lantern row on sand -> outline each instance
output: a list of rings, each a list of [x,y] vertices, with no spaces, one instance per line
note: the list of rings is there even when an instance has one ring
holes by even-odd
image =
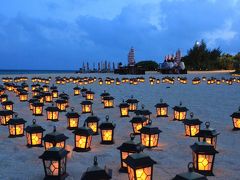
[[[32,78],[32,82],[36,83],[31,86],[32,94],[32,99],[28,100],[29,96],[29,90],[28,85],[24,82],[27,78],[17,79],[13,82],[23,82],[20,87],[14,84],[11,79],[5,78],[5,87],[0,87],[0,99],[4,110],[0,111],[1,125],[8,125],[10,138],[23,136],[26,131],[27,147],[41,147],[44,141],[45,152],[40,157],[43,161],[46,179],[50,178],[63,179],[68,176],[66,169],[66,157],[69,152],[65,150],[67,136],[57,131],[55,125],[52,133],[47,134],[43,136],[44,129],[33,120],[32,125],[25,127],[26,121],[18,116],[13,110],[14,103],[8,100],[8,95],[4,93],[6,90],[15,92],[21,102],[29,101],[29,110],[32,110],[34,116],[42,116],[44,103],[53,103],[46,108],[47,120],[58,121],[59,112],[65,112],[69,104],[69,95],[63,92],[60,95],[56,86],[52,85],[50,88],[48,85],[51,79]],[[152,179],[153,173],[153,165],[157,163],[142,151],[145,148],[153,148],[158,146],[159,136],[161,130],[153,126],[150,118],[151,112],[143,107],[138,110],[138,105],[139,101],[131,96],[131,98],[119,104],[120,113],[120,117],[129,117],[129,112],[134,112],[136,115],[130,121],[133,130],[130,141],[125,142],[119,147],[121,163],[119,172],[127,172],[130,180],[141,179]],[[188,179],[195,177],[206,179],[206,176],[212,176],[215,156],[218,152],[216,149],[218,132],[214,129],[210,128],[210,122],[205,123],[206,129],[201,129],[202,122],[199,119],[193,118],[193,113],[190,113],[190,119],[187,119],[187,113],[188,109],[181,104],[172,108],[174,111],[173,115],[175,120],[183,122],[185,129],[185,135],[191,137],[197,137],[198,141],[191,146],[193,157],[193,163],[189,163],[189,172],[176,175],[175,179],[180,179],[184,177]],[[73,130],[74,138],[74,146],[73,150],[77,152],[85,152],[91,150],[91,142],[94,135],[101,134],[101,144],[110,145],[114,143],[114,134],[115,124],[109,121],[109,116],[106,116],[106,121],[99,123],[100,119],[93,114],[92,103],[94,99],[94,92],[83,87],[82,89],[77,85],[73,90],[74,97],[80,95],[86,99],[80,103],[82,107],[82,113],[92,113],[85,121],[83,127],[78,127],[80,115],[71,108],[71,111],[66,114],[67,120],[67,129]],[[94,166],[87,169],[87,171],[83,174],[82,179],[87,179],[95,176],[99,171],[103,175],[102,179],[111,179],[112,175],[112,170],[102,169],[98,167],[97,158],[94,156]],[[96,81],[96,78],[84,78],[81,84],[79,80],[73,78],[67,79],[56,78],[56,84],[64,84],[69,82],[73,82],[80,85],[92,83]],[[168,107],[170,106],[161,99],[159,103],[155,105],[157,117],[168,117]],[[104,108],[114,108],[114,98],[107,92],[105,91],[100,95]],[[125,78],[116,79],[116,86],[128,82],[135,85],[139,82],[144,82],[144,78],[131,79]],[[238,130],[240,125],[240,110],[231,114],[234,130]],[[173,84],[175,78],[165,77],[161,82]],[[150,84],[160,83],[160,79],[156,79],[150,76]],[[183,77],[178,77],[177,80],[183,84],[187,84],[187,79]],[[200,84],[201,78],[193,78],[192,85]],[[106,84],[110,85],[114,83],[114,79],[106,78]],[[135,142],[134,137],[140,134],[140,142]],[[218,83],[217,79],[211,78],[211,84]],[[53,102],[53,98],[60,98],[55,101],[56,107]],[[232,82],[239,82],[235,79],[231,79]],[[42,87],[39,83],[46,83]],[[203,77],[201,81],[207,81]],[[100,79],[99,82],[104,80]]]

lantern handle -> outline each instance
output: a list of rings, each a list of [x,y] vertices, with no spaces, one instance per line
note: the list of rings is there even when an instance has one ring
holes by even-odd
[[[93,111],[92,109],[91,113],[92,117],[94,115]]]
[[[206,122],[205,125],[207,129],[210,127],[210,122]]]
[[[160,100],[160,103],[164,102],[163,101],[162,97]]]
[[[122,99],[122,103],[124,103],[124,99]]]
[[[131,95],[131,99],[133,99],[133,95]]]
[[[54,105],[54,103],[52,103],[52,108]]]
[[[36,124],[36,119],[34,119],[32,120],[33,124]]]
[[[18,115],[18,113],[17,112],[14,113],[15,117],[16,119]]]
[[[83,127],[86,127],[86,122],[84,122]]]
[[[94,166],[97,166],[98,165],[97,156],[94,156]]]
[[[182,101],[180,101],[179,105],[182,106]]]
[[[190,114],[191,120],[193,118],[194,114],[192,111]]]
[[[105,120],[106,118],[107,123],[109,119],[109,115],[106,115]]]
[[[240,112],[240,105],[238,109]]]
[[[136,136],[132,133],[130,133],[130,139],[133,141],[135,137]]]
[[[152,124],[152,120],[149,119],[148,125],[151,125]]]
[[[73,112],[75,108],[73,107],[71,107],[71,112]]]
[[[193,164],[194,163],[190,162],[188,164],[188,170],[189,172],[193,172]]]
[[[141,106],[143,110],[145,106],[144,105],[143,103]]]
[[[56,126],[53,126],[53,132],[56,132]]]

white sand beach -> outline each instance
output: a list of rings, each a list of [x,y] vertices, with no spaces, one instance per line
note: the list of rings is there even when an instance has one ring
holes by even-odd
[[[181,84],[177,81],[173,85],[160,83],[161,84],[150,85],[148,79],[150,75],[156,78],[161,78],[165,75],[151,73],[144,75],[146,82],[138,85],[122,84],[120,86],[114,85],[108,85],[104,84],[100,86],[97,82],[83,86],[95,92],[93,108],[94,113],[103,121],[108,114],[111,120],[116,124],[114,139],[116,144],[110,145],[100,145],[101,135],[92,137],[91,151],[87,152],[79,153],[72,151],[74,144],[74,136],[72,131],[66,129],[67,123],[65,112],[60,113],[60,117],[58,122],[46,121],[46,113],[44,110],[44,116],[34,117],[29,109],[28,102],[19,102],[19,98],[12,92],[7,92],[9,99],[14,102],[14,109],[18,114],[18,116],[23,118],[27,121],[26,126],[32,124],[32,119],[35,118],[38,124],[46,129],[44,134],[52,132],[53,126],[57,125],[57,130],[69,137],[67,141],[67,150],[71,151],[67,164],[68,180],[79,180],[83,173],[88,167],[93,165],[93,157],[97,154],[99,166],[104,167],[105,165],[113,170],[113,180],[128,180],[128,175],[123,173],[119,173],[120,163],[120,154],[117,148],[125,141],[130,140],[129,135],[132,131],[132,127],[129,121],[135,114],[130,112],[130,117],[121,119],[118,105],[122,102],[122,99],[127,100],[132,95],[140,101],[139,109],[143,103],[146,109],[150,110],[152,113],[151,117],[153,126],[157,126],[162,132],[159,139],[158,147],[151,149],[146,149],[143,151],[158,163],[154,165],[153,176],[153,180],[169,180],[179,173],[186,172],[188,163],[192,161],[192,153],[190,147],[198,139],[185,136],[183,122],[172,121],[173,117],[173,112],[172,107],[179,104],[180,100],[189,110],[188,115],[189,118],[189,112],[193,112],[196,117],[203,121],[202,127],[204,127],[204,123],[208,121],[212,124],[210,126],[221,133],[218,137],[217,148],[219,152],[215,158],[214,172],[215,176],[207,178],[211,180],[217,179],[220,180],[235,180],[239,179],[240,165],[239,159],[240,155],[240,131],[232,131],[232,123],[230,115],[237,110],[240,105],[239,101],[240,97],[240,84],[234,83],[232,85],[220,84],[207,85],[205,81],[198,85],[192,85],[191,80],[196,76],[202,77],[231,78],[230,74],[217,72],[211,73],[196,73],[192,72],[185,76],[189,79],[188,84]],[[44,178],[44,171],[42,161],[38,158],[44,151],[44,147],[40,148],[26,148],[26,137],[16,138],[8,138],[8,128],[0,125],[0,180],[38,180]],[[135,75],[129,75],[123,76],[111,74],[38,74],[36,75],[20,75],[30,78],[27,82],[29,86],[33,83],[29,80],[34,76],[39,77],[52,77],[52,81],[49,86],[53,85],[56,76],[77,77],[111,77],[115,78],[130,77],[138,77]],[[74,107],[77,112],[81,113],[81,107],[80,102],[86,99],[80,96],[73,96],[73,89],[76,85],[72,83],[68,83],[65,85],[57,85],[59,93],[64,92],[70,95],[70,107]],[[155,104],[160,103],[160,97],[169,105],[169,118],[156,118]],[[109,109],[104,109],[100,99],[100,94],[105,90],[110,93],[115,99],[115,108]],[[80,126],[82,126],[84,121],[89,114],[81,114],[80,121]],[[16,75],[0,75],[0,79],[3,77],[16,77]],[[44,109],[51,104],[45,103]],[[184,75],[168,75],[175,77]],[[135,139],[139,142],[139,136]],[[70,111],[69,107],[66,111]]]

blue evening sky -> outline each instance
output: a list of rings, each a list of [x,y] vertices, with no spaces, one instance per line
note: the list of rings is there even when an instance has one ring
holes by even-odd
[[[184,55],[190,47],[191,48],[196,41],[204,39],[210,48],[219,47],[225,52],[233,54],[240,51],[240,0],[1,0],[0,13],[0,69],[77,69],[82,66],[83,61],[91,63],[106,60],[127,63],[127,54],[131,46],[135,47],[136,61],[151,59],[161,62],[166,54],[173,54],[179,47]]]

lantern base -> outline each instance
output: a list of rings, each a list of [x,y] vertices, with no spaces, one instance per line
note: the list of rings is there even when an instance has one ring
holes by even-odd
[[[173,121],[185,121],[187,119],[181,119],[183,120],[177,119],[174,118]]]
[[[236,131],[240,131],[240,128],[237,128],[235,127],[231,130]]]
[[[46,119],[53,122],[58,122],[60,120],[56,119]]]
[[[45,101],[45,103],[52,103],[54,101]]]
[[[43,147],[43,145],[42,144],[36,145],[27,144],[26,146],[29,148],[36,147]]]
[[[127,168],[122,167],[119,169],[119,173],[127,173],[128,172]]]
[[[46,176],[45,175],[44,180],[65,180],[66,178],[67,176],[68,178],[68,173],[64,173],[64,174],[59,177],[60,176]]]
[[[200,171],[196,170],[194,171],[205,176],[215,176],[212,171]]]
[[[7,123],[5,124],[0,124],[3,126],[7,126],[9,124]]]
[[[73,130],[78,129],[78,127],[67,127],[68,130]]]
[[[114,144],[114,141],[101,141],[101,143],[99,144],[110,145]]]
[[[31,114],[34,116],[43,116],[43,114]]]
[[[155,117],[168,117],[168,115],[158,115]]]
[[[92,113],[91,112],[91,111],[87,112],[82,112],[82,114]]]
[[[74,150],[72,151],[81,152],[87,152],[91,150],[91,148],[85,148],[87,149],[81,148],[76,147],[72,149]]]
[[[129,117],[129,115],[121,115],[120,117],[122,118],[123,117]]]
[[[114,108],[114,106],[110,106],[108,107],[104,107],[104,109],[113,108]]]
[[[93,136],[98,135],[100,134],[97,132],[92,134],[95,135]]]
[[[62,110],[59,109],[59,112],[66,112],[66,109]]]
[[[23,134],[19,135],[9,135],[8,138],[12,138],[23,137],[25,135]]]

